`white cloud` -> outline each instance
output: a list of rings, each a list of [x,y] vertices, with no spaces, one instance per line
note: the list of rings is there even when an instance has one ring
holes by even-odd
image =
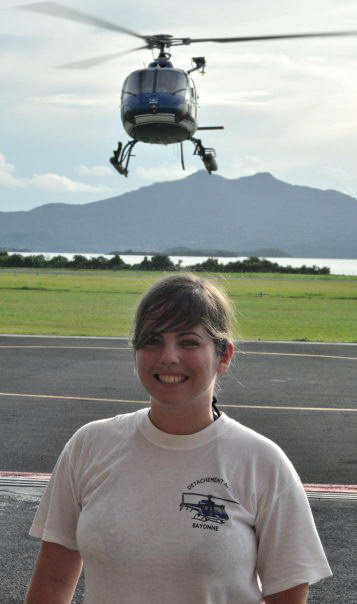
[[[253,175],[259,172],[268,170],[266,160],[256,156],[247,154],[248,155],[236,156],[232,156],[230,163],[227,167],[223,169],[225,176],[229,178],[237,178],[238,176],[249,175]]]
[[[14,165],[8,162],[4,154],[0,153],[0,184],[12,188],[25,188],[32,187],[46,191],[62,193],[69,193],[88,192],[93,193],[110,192],[112,189],[106,186],[93,186],[79,181],[73,180],[65,176],[52,173],[39,174],[35,174],[30,177],[19,177],[15,175],[16,170]],[[103,168],[104,173],[105,166],[95,166],[92,168]]]
[[[112,105],[114,97],[105,95],[89,96],[83,95],[83,96],[67,93],[61,93],[53,95],[40,97],[41,96],[35,96],[29,97],[29,101],[42,104],[73,108],[90,108],[94,107],[98,108],[102,107],[106,108]]]
[[[173,165],[166,163],[159,165],[152,168],[138,167],[135,170],[135,176],[142,179],[146,181],[168,181],[180,179],[191,174],[197,170],[193,169],[186,169],[184,173],[182,170],[181,165]]]
[[[7,161],[5,156],[0,152],[0,184],[13,188],[21,188],[25,186],[23,182],[15,176],[15,166]]]
[[[231,106],[250,106],[254,107],[259,106],[265,106],[271,103],[270,102],[271,92],[267,90],[254,90],[256,91],[236,92],[226,92],[209,94],[205,95],[201,105]]]
[[[53,173],[48,173],[46,174],[35,174],[30,178],[25,180],[29,185],[39,189],[54,192],[67,192],[71,193],[86,192],[93,192],[98,193],[111,191],[111,187],[101,186],[93,186],[88,184],[73,180],[65,176],[58,175]]]
[[[350,184],[353,180],[353,178],[352,174],[343,168],[336,166],[337,167],[328,166],[324,166],[323,169],[324,173],[329,177],[332,177],[341,182],[341,184],[344,183],[346,185]]]
[[[100,176],[111,175],[111,176],[115,174],[113,170],[106,166],[102,165],[95,165],[91,166],[81,165],[82,166],[75,167],[74,170],[75,173],[81,176]]]

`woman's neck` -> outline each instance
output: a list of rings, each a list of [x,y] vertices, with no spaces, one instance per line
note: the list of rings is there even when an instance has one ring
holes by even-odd
[[[159,407],[152,401],[149,416],[152,423],[160,430],[169,434],[184,435],[193,434],[202,430],[212,423],[215,420],[212,408],[205,409],[198,413],[193,414],[192,409],[188,409],[186,412],[182,409],[178,410],[172,408],[168,409]]]

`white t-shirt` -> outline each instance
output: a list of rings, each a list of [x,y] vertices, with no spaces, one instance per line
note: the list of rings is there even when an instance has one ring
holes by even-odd
[[[192,604],[258,604],[264,595],[279,592],[305,582],[313,583],[331,574],[315,526],[303,487],[292,465],[278,446],[222,413],[219,419],[198,433],[187,435],[173,435],[162,432],[150,422],[147,408],[136,412],[90,423],[78,430],[66,445],[56,465],[51,480],[38,508],[30,534],[81,552],[85,571],[85,603],[90,604]]]

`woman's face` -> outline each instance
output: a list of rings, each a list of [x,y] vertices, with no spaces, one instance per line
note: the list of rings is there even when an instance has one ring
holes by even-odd
[[[136,366],[138,375],[141,382],[150,395],[152,404],[185,408],[195,406],[199,408],[211,405],[214,385],[217,374],[222,373],[228,368],[232,354],[230,346],[223,355],[218,355],[212,340],[202,326],[199,325],[193,328],[175,332],[153,333],[149,338],[144,346],[136,351]]]

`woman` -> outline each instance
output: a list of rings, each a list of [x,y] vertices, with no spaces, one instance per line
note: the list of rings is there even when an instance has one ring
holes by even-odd
[[[281,450],[273,443],[220,412],[215,405],[214,392],[216,378],[228,370],[234,351],[230,328],[230,308],[226,298],[214,285],[190,274],[177,274],[162,279],[146,292],[137,309],[133,337],[137,373],[150,398],[150,408],[87,424],[72,437],[61,454],[32,526],[31,535],[44,539],[26,600],[27,604],[66,604],[70,602],[84,560],[86,603],[91,604],[151,604],[161,602],[172,604],[302,604],[306,602],[309,584],[331,574],[318,537],[304,490],[294,469]]]

